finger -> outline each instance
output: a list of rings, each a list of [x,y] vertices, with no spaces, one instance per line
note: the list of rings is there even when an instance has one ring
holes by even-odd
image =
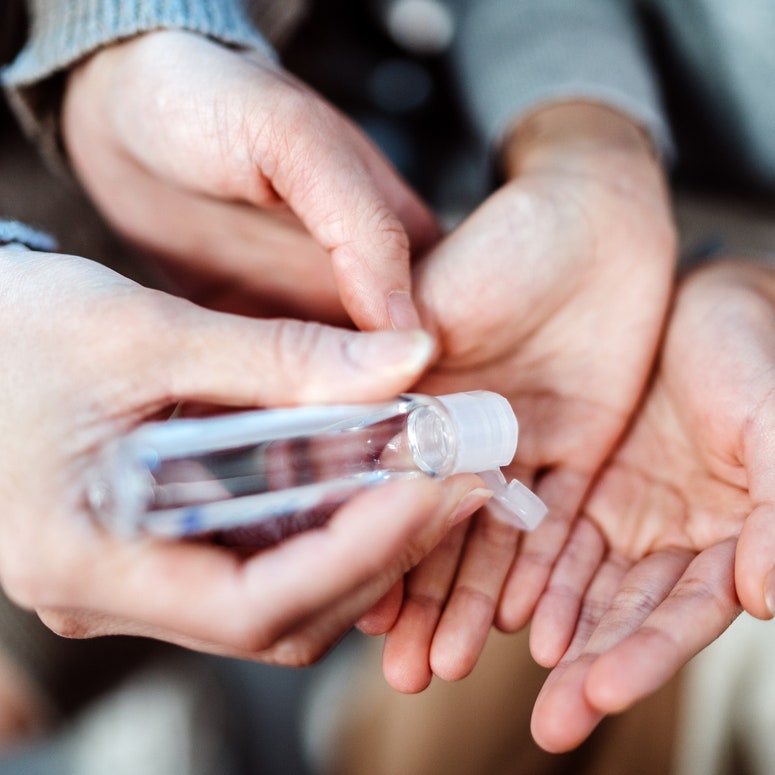
[[[542,666],[551,667],[557,664],[571,642],[585,593],[590,582],[603,559],[605,547],[602,537],[594,524],[585,519],[579,519],[553,571],[547,587],[536,607],[530,629],[530,649],[535,660]]]
[[[296,214],[319,244],[330,254],[334,273],[344,305],[357,325],[362,328],[418,328],[419,318],[411,298],[410,259],[412,239],[406,228],[411,224],[421,243],[427,244],[432,222],[427,210],[373,147],[350,122],[309,92],[297,91],[281,100],[271,122],[264,123],[264,132],[257,138],[249,137],[260,172]]]
[[[362,133],[355,141],[365,143],[360,155],[372,179],[380,181],[380,189],[390,209],[395,212],[406,231],[409,238],[412,255],[417,256],[431,248],[442,236],[441,228],[431,210],[419,196],[403,179],[381,153]]]
[[[36,612],[43,623],[56,633],[64,637],[80,639],[116,635],[148,638],[173,644],[189,649],[221,656],[289,666],[306,666],[314,663],[332,647],[352,625],[353,611],[358,611],[371,600],[373,592],[368,588],[379,580],[361,587],[341,601],[333,602],[322,612],[305,619],[290,629],[263,650],[247,651],[224,643],[188,636],[170,628],[99,611],[84,609],[38,607]],[[398,581],[393,588],[401,587]]]
[[[91,547],[91,556],[77,545],[57,558],[64,566],[48,570],[63,582],[47,592],[46,599],[30,601],[31,607],[81,608],[116,616],[183,637],[218,645],[228,653],[256,654],[272,647],[287,633],[350,596],[353,590],[369,588],[369,596],[350,623],[378,600],[396,580],[434,546],[451,526],[457,505],[482,482],[477,477],[465,475],[439,483],[424,478],[391,483],[364,493],[343,506],[324,527],[309,531],[244,560],[229,550],[201,544],[141,541],[122,544],[108,537]]]
[[[483,649],[492,624],[504,581],[516,551],[521,535],[519,530],[492,516],[486,508],[476,516],[468,534],[462,560],[450,597],[445,606],[431,645],[430,662],[433,672],[445,680],[459,680],[470,673]]]
[[[305,647],[311,639],[324,646],[326,651],[359,618],[379,600],[383,599],[389,584],[406,570],[406,566],[397,570],[387,571],[377,576],[370,582],[359,586],[346,595],[330,610],[323,611],[295,631],[287,634],[283,639],[282,646],[283,654],[296,644]],[[458,501],[447,527],[452,523],[456,524],[465,519],[491,496],[489,492],[477,487]],[[421,558],[425,558],[432,545],[437,547],[444,539],[440,540],[438,530],[432,530],[431,541],[423,540],[422,544],[425,548],[417,554]],[[413,568],[418,562],[413,559],[410,564]],[[448,507],[444,513],[450,516]],[[323,655],[321,650],[315,658]],[[400,585],[392,584],[393,589]],[[324,637],[327,631],[329,640]]]
[[[532,723],[533,734],[539,745],[550,751],[556,752],[574,749],[589,735],[606,713],[591,700],[587,691],[589,674],[598,656],[613,648],[641,625],[651,612],[670,592],[691,560],[691,552],[666,550],[648,556],[625,574],[626,562],[609,557],[601,566],[586,595],[575,636],[560,664],[549,676],[535,704]],[[630,665],[630,669],[640,670],[641,666]],[[624,681],[632,680],[632,676],[623,676]]]
[[[693,560],[664,601],[636,628],[629,624],[632,634],[602,654],[590,669],[585,688],[587,699],[603,713],[619,712],[661,687],[692,657],[714,640],[730,626],[741,610],[735,592],[733,571],[735,540],[729,540],[704,551]],[[649,594],[645,589],[641,596],[648,601]],[[663,578],[669,578],[669,572],[663,572]],[[680,561],[675,568],[680,570]]]
[[[422,332],[381,332],[366,334],[340,330],[316,324],[289,320],[249,320],[235,316],[205,311],[181,301],[173,317],[166,308],[160,321],[153,316],[148,324],[155,343],[148,356],[158,362],[154,370],[166,383],[163,388],[173,399],[248,406],[365,401],[392,396],[411,385],[433,356],[434,341]]]
[[[607,558],[599,567],[584,598],[573,639],[562,661],[549,675],[535,702],[531,722],[531,732],[537,744],[549,752],[562,752],[575,747],[588,735],[602,717],[587,701],[583,691],[585,677],[594,653],[587,653],[589,642],[609,605],[625,573],[625,566],[619,561]]]
[[[405,584],[405,596],[397,622],[386,635],[383,653],[383,672],[386,680],[395,690],[407,693],[414,693],[424,690],[431,682],[430,649],[434,633],[455,576],[468,528],[467,523],[457,526],[407,578]]]
[[[525,534],[515,561],[506,580],[496,616],[496,625],[505,632],[514,632],[522,628],[530,620],[536,604],[546,587],[554,565],[568,537],[584,493],[589,483],[589,475],[566,469],[559,469],[546,475],[534,489],[549,509],[547,515],[535,531]]]
[[[152,175],[134,159],[121,157],[110,162],[123,179],[131,182],[131,194],[104,191],[101,201],[102,211],[116,229],[141,246],[164,259],[163,275],[184,291],[183,295],[206,306],[256,316],[259,309],[266,318],[265,310],[280,309],[284,315],[323,322],[345,323],[347,319],[339,298],[328,256],[290,212],[278,210],[266,212],[244,203],[222,200],[170,184]],[[217,302],[227,289],[242,296],[239,307]]]
[[[103,612],[85,609],[37,607],[36,612],[43,623],[58,635],[79,639],[119,635],[147,638],[169,643],[189,649],[220,656],[288,666],[307,666],[319,660],[352,626],[351,610],[358,610],[370,599],[368,585],[364,585],[344,600],[332,603],[321,613],[303,620],[280,636],[265,649],[249,651],[222,641],[203,640],[160,625]]]
[[[735,583],[741,604],[751,614],[762,619],[771,619],[775,613],[775,506],[766,502],[756,507],[744,522],[738,541],[735,564]]]

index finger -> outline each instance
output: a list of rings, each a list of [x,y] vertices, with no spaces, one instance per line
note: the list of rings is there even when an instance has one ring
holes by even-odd
[[[268,126],[263,127],[254,156],[261,172],[329,255],[343,304],[355,323],[363,329],[395,328],[399,329],[420,328],[420,320],[411,297],[410,259],[411,251],[423,248],[436,237],[438,230],[430,211],[366,137],[346,118],[307,90],[288,90]]]

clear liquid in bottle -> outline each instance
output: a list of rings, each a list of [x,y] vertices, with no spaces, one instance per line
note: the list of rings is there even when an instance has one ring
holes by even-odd
[[[359,491],[397,477],[423,475],[441,478],[461,471],[490,471],[510,462],[517,446],[517,423],[508,402],[497,394],[480,391],[435,398],[417,394],[403,395],[390,402],[358,406],[312,407],[244,412],[210,418],[186,419],[144,425],[106,448],[89,492],[91,504],[104,522],[121,533],[147,533],[171,537],[207,535],[222,543],[260,546],[274,543],[292,534],[324,523],[335,509]]]

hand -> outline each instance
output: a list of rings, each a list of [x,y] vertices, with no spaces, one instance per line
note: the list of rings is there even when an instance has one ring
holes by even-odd
[[[515,631],[527,622],[566,540],[588,486],[629,422],[651,367],[669,297],[674,263],[674,234],[663,176],[641,132],[623,118],[599,107],[570,105],[548,109],[523,126],[514,138],[509,159],[510,180],[418,265],[415,280],[420,312],[437,327],[443,356],[418,389],[435,394],[477,388],[499,391],[509,398],[521,423],[516,474],[536,490],[550,509],[540,528],[524,536],[484,512],[468,525],[460,525],[408,579],[398,622],[395,596],[362,624],[369,633],[389,630],[385,650],[385,672],[391,684],[404,691],[422,690],[435,672],[447,681],[465,676],[474,665],[493,621],[504,630]]]
[[[388,332],[365,334],[291,321],[259,321],[205,310],[179,298],[145,289],[101,266],[79,258],[4,249],[0,263],[2,341],[0,345],[0,421],[5,441],[0,456],[0,579],[9,596],[24,607],[35,609],[48,627],[70,638],[122,633],[144,635],[204,650],[290,664],[307,663],[321,654],[406,571],[438,542],[451,524],[482,505],[487,496],[477,476],[461,476],[440,484],[429,480],[405,481],[373,490],[342,507],[326,526],[249,557],[208,543],[116,539],[96,524],[85,502],[86,474],[96,451],[111,438],[182,401],[240,407],[385,399],[408,387],[426,365],[434,346],[427,334]]]
[[[409,255],[436,239],[436,225],[427,210],[359,130],[327,103],[264,56],[232,50],[192,33],[162,30],[109,47],[90,57],[69,76],[63,107],[63,138],[73,166],[88,192],[118,231],[166,260],[167,268],[189,297],[213,307],[254,314],[280,314],[338,322],[345,321],[345,310],[360,328],[418,328],[418,319],[410,295]]]
[[[703,267],[682,282],[656,377],[637,421],[599,479],[585,504],[584,517],[558,563],[535,616],[531,637],[545,664],[566,652],[538,697],[533,716],[533,736],[548,751],[567,750],[581,742],[605,714],[621,711],[667,682],[691,657],[721,634],[740,612],[740,599],[751,614],[769,619],[773,612],[767,603],[768,575],[773,567],[775,479],[772,475],[775,359],[771,345],[775,330],[775,270],[769,266],[729,261]]]

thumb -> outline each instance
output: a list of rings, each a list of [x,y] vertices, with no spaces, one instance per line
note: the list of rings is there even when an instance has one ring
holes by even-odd
[[[735,560],[735,584],[740,602],[749,613],[761,619],[771,619],[775,613],[775,506],[771,503],[763,503],[754,508],[744,524],[738,539]]]
[[[238,406],[274,406],[307,403],[361,402],[389,397],[409,388],[429,364],[435,349],[435,341],[423,331],[362,333],[318,324],[285,319],[257,320],[205,310],[182,301],[187,313],[176,317],[173,325],[168,324],[165,345],[156,348],[156,373],[166,374],[169,382],[162,389],[174,399]]]

